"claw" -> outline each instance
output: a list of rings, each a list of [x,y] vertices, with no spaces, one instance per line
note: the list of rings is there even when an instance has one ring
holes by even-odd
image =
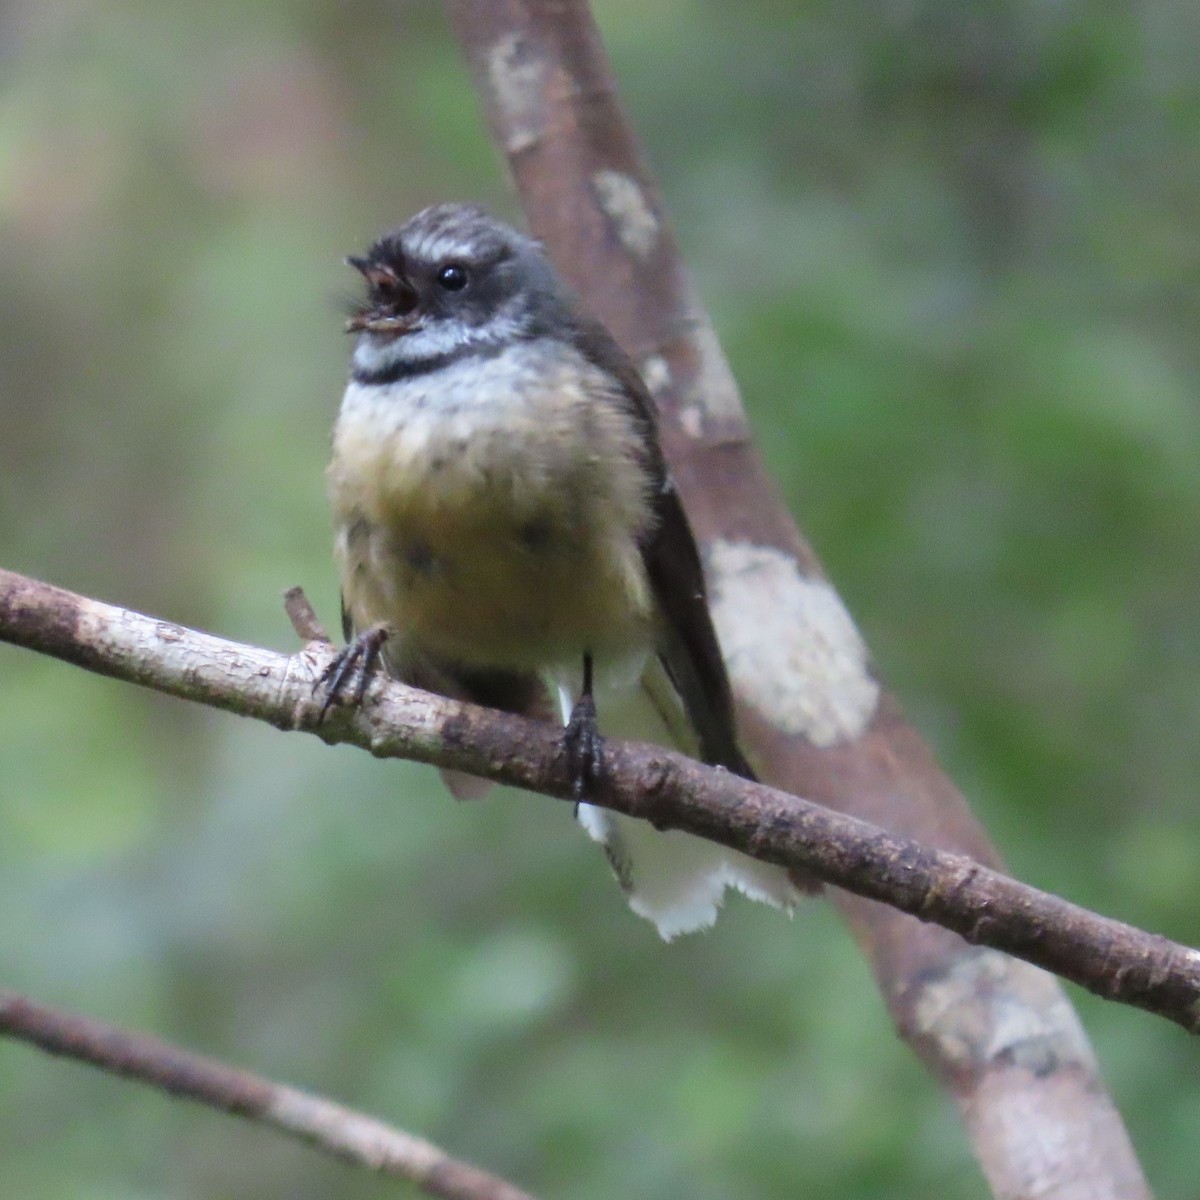
[[[580,697],[573,707],[570,718],[564,730],[562,741],[572,782],[572,790],[576,808],[589,797],[603,770],[603,740],[599,731],[593,691],[593,670],[592,655],[584,654],[584,685]]]
[[[335,657],[314,683],[313,692],[324,686],[326,690],[317,719],[318,725],[323,721],[334,704],[347,702],[357,706],[362,704],[373,671],[378,662],[382,647],[388,636],[386,626],[373,626],[354,637]],[[345,698],[347,684],[357,672],[358,679],[348,702]]]

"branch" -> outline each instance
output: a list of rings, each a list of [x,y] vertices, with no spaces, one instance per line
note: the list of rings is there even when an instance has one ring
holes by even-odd
[[[531,227],[583,298],[639,365],[658,402],[667,457],[694,526],[704,542],[716,622],[739,701],[743,740],[764,779],[920,841],[996,866],[1000,860],[955,787],[870,669],[865,645],[763,468],[745,421],[737,387],[680,258],[663,203],[618,101],[613,75],[586,0],[445,0],[496,144],[503,150]],[[1149,1191],[1076,1016],[1055,984],[1011,960],[970,950],[948,934],[859,897],[832,895],[856,934],[898,1029],[960,1106],[981,1165],[997,1196],[1065,1200],[1147,1200]]]
[[[194,1054],[153,1037],[124,1031],[105,1023],[41,1006],[5,989],[0,989],[0,1034],[35,1045],[48,1052],[82,1061],[114,1074],[143,1082],[167,1092],[276,1129],[335,1157],[386,1175],[407,1179],[429,1195],[451,1200],[533,1200],[528,1194],[505,1181],[451,1157],[431,1143],[335,1103]]]
[[[685,830],[878,901],[1054,972],[1107,999],[1139,1007],[1200,1033],[1200,952],[1097,914],[1017,881],[959,854],[928,848],[844,814],[704,765],[656,746],[609,741],[594,802],[668,829]],[[330,744],[353,743],[380,757],[412,758],[564,799],[573,797],[557,726],[451,700],[378,677],[360,709],[335,709],[319,724],[320,699],[312,686],[334,653],[328,642],[313,642],[293,657],[214,637],[0,570],[0,638],[110,676],[268,722],[280,729],[312,732]]]

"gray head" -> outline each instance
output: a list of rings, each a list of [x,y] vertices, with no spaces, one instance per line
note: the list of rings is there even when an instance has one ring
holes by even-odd
[[[377,241],[364,256],[347,258],[368,283],[367,301],[347,322],[347,331],[361,334],[353,357],[356,374],[383,378],[404,373],[405,366],[501,347],[517,339],[553,332],[569,320],[572,306],[566,291],[537,242],[472,205],[448,202],[425,209]]]

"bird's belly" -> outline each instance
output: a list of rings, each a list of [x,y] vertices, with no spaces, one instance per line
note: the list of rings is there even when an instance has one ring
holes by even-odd
[[[532,471],[516,480],[496,473],[461,472],[443,464],[439,480],[400,486],[395,478],[375,496],[359,495],[362,503],[341,537],[342,577],[347,606],[359,627],[382,620],[393,627],[402,641],[438,658],[479,666],[540,667],[575,661],[585,650],[599,655],[622,654],[645,643],[650,635],[650,590],[636,534],[606,498],[566,479],[550,479],[541,487],[531,485]]]
[[[382,556],[391,575],[395,623],[405,636],[437,655],[466,663],[537,667],[574,658],[586,649],[599,653],[622,650],[647,637],[649,601],[635,545],[623,546],[619,535],[582,534],[554,524],[548,519],[501,513],[439,512],[408,515],[382,532]]]
[[[585,388],[576,375],[563,379],[538,361],[514,385],[495,387],[494,373],[519,371],[503,357],[490,364],[463,364],[434,392],[415,382],[380,390],[350,384],[335,433],[330,489],[339,524],[338,549],[345,601],[356,626],[385,621],[416,651],[470,665],[539,668],[575,659],[586,650],[598,655],[641,647],[649,639],[652,599],[639,544],[650,524],[649,488],[632,423],[617,405],[596,402],[597,382]]]

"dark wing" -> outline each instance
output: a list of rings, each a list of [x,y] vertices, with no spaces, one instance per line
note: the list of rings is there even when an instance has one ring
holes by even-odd
[[[629,411],[645,433],[646,466],[655,484],[652,499],[655,520],[642,545],[643,559],[663,621],[659,657],[679,693],[700,743],[702,758],[752,780],[755,776],[738,747],[731,690],[709,610],[700,554],[681,501],[667,473],[658,438],[655,404],[635,366],[601,324],[581,315],[573,328],[575,346],[588,360],[617,379]]]

